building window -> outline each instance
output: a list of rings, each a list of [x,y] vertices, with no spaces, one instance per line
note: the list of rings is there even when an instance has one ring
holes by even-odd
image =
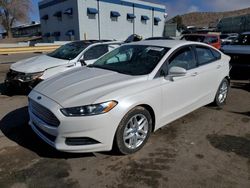
[[[132,23],[135,21],[133,20],[137,17],[133,14],[129,13],[127,15],[127,20]]]
[[[56,12],[53,16],[57,18],[59,21],[62,21],[62,13],[63,12],[60,11]]]
[[[70,41],[73,41],[75,38],[75,34],[74,30],[69,30],[64,34],[67,36],[68,36]]]
[[[158,17],[154,17],[154,25],[157,26],[160,24],[158,23],[162,20]]]
[[[41,19],[46,20],[50,19],[49,18],[49,16],[47,15],[45,15],[41,17]]]
[[[142,15],[141,17],[141,21],[143,24],[147,24],[147,22],[149,19],[149,17],[145,15]]]
[[[87,14],[89,19],[96,19],[96,14],[98,14],[98,10],[95,8],[87,8]]]
[[[52,35],[55,39],[55,41],[59,41],[59,40],[61,33],[58,31],[54,32]]]
[[[114,21],[118,21],[118,17],[120,17],[121,16],[119,12],[115,11],[111,11],[110,14],[111,20]]]
[[[66,15],[72,16],[73,14],[73,8],[69,8],[65,10],[64,13]]]
[[[44,37],[48,37],[47,38],[51,36],[51,34],[50,33],[46,33],[42,36]]]

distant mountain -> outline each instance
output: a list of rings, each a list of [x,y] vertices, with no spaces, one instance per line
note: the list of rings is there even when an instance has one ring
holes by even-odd
[[[186,26],[206,27],[212,26],[212,27],[216,26],[219,20],[226,17],[238,16],[248,14],[250,14],[250,7],[244,9],[232,11],[222,12],[197,12],[189,13],[182,15],[180,15],[182,19],[182,23]],[[174,18],[172,18],[172,19],[167,22],[171,22]]]

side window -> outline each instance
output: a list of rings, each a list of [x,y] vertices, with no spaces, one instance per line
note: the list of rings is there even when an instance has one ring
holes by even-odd
[[[196,67],[196,61],[192,51],[190,47],[186,47],[181,49],[172,56],[169,61],[169,68],[173,67],[174,66],[181,67],[187,70],[188,70],[192,69]]]
[[[119,44],[111,44],[109,45],[108,46],[108,50],[109,52],[119,47],[121,45]]]
[[[197,56],[199,65],[203,65],[211,62],[215,60],[216,60],[216,59],[212,52],[209,48],[203,47],[196,47]]]
[[[108,46],[108,45],[99,45],[95,46],[87,50],[84,54],[84,60],[90,60],[97,59],[101,56],[108,52],[109,51]]]

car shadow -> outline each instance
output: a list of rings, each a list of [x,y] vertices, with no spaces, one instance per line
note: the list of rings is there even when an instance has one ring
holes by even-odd
[[[241,112],[229,111],[232,113],[239,114],[245,116],[250,117],[250,111],[245,112]]]
[[[2,95],[6,95],[6,88],[4,84],[5,83],[0,83],[0,94]]]
[[[250,92],[250,81],[248,82],[232,82],[231,84],[231,88],[240,89],[244,90],[248,92]]]
[[[4,83],[0,83],[0,95],[12,96],[19,95],[24,95],[28,96],[28,95],[30,91],[26,90],[21,90],[15,89],[11,90],[11,91],[7,89]]]
[[[0,129],[5,136],[19,145],[32,151],[36,153],[41,157],[50,158],[61,158],[65,159],[72,158],[78,158],[96,156],[92,153],[82,154],[67,153],[58,151],[44,142],[36,135],[28,124],[29,117],[28,113],[28,109],[27,106],[15,110],[9,113],[4,117],[2,119],[0,122]]]

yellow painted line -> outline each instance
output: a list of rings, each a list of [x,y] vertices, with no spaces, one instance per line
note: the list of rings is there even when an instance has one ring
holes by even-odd
[[[27,47],[17,47],[9,48],[11,47],[5,48],[0,48],[0,54],[10,54],[23,53],[27,53],[44,52],[49,52],[54,50],[60,47],[61,46],[57,45],[55,46],[43,46]]]

